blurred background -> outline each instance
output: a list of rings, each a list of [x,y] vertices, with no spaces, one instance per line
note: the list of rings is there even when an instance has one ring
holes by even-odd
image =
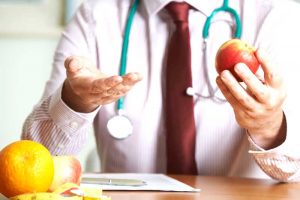
[[[53,54],[62,30],[72,16],[74,12],[83,0],[0,0],[0,149],[15,140],[19,140],[24,120],[42,95],[45,82],[49,78],[52,62]],[[96,151],[93,133],[91,131],[89,145],[85,147],[78,157],[81,161],[85,171],[100,171],[99,162]]]
[[[74,12],[83,0],[0,0],[0,150],[8,144],[20,138],[23,123],[26,117],[40,98],[42,94],[46,80],[49,78],[52,65],[53,54],[64,26],[72,16]],[[90,145],[84,148],[78,157],[81,161],[85,171],[99,171],[99,162],[96,155],[95,142],[92,131],[90,134]]]

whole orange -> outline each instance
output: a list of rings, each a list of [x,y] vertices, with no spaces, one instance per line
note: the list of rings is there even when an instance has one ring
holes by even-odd
[[[33,141],[25,140],[21,140],[16,142],[11,143],[0,151],[0,192],[7,197],[11,197],[17,195],[26,193],[41,192],[46,192],[51,184],[53,179],[54,173],[54,164],[53,159],[48,149],[41,144]]]

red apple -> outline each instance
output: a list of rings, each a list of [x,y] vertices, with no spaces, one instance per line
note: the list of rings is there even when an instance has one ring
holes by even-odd
[[[80,184],[82,172],[82,169],[80,161],[76,158],[72,156],[53,156],[54,166],[54,177],[51,185],[49,189],[50,192],[52,192],[65,183],[74,183],[78,185]]]
[[[259,67],[259,63],[255,55],[255,49],[249,44],[242,40],[238,39],[231,39],[222,44],[217,53],[216,58],[216,69],[219,74],[224,70],[229,70],[234,76],[237,80],[241,82],[242,81],[239,76],[235,73],[234,68],[234,66],[238,63],[243,63],[247,65],[251,71],[255,74]]]

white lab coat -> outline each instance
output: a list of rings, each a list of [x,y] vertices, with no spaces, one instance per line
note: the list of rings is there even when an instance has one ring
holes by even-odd
[[[143,76],[143,80],[134,87],[125,98],[124,105],[126,114],[133,123],[133,135],[123,140],[117,140],[110,136],[106,127],[107,121],[116,114],[116,103],[102,106],[93,113],[77,113],[66,106],[61,99],[61,87],[66,76],[63,64],[66,57],[73,55],[85,56],[91,59],[102,72],[108,75],[115,75],[119,73],[119,68],[123,33],[130,4],[129,0],[111,0],[107,1],[87,0],[82,5],[66,29],[61,39],[55,54],[52,74],[50,79],[47,83],[43,97],[26,120],[22,137],[39,141],[48,147],[53,154],[76,154],[88,141],[88,132],[90,125],[94,121],[94,129],[103,172],[147,172],[166,173],[166,165],[164,113],[164,80],[165,54],[167,43],[172,28],[172,22],[167,13],[162,9],[169,1],[149,0],[142,0],[132,25],[128,55],[127,72],[140,72]],[[300,41],[300,36],[297,22],[300,18],[300,10],[298,4],[285,1],[277,2],[270,0],[233,0],[228,2],[240,15],[243,27],[242,39],[257,47],[263,47],[268,51],[281,69],[288,87],[288,97],[284,103],[283,108],[287,121],[287,137],[285,142],[277,148],[266,151],[262,149],[249,139],[244,129],[240,128],[236,121],[232,108],[228,103],[220,104],[213,101],[195,97],[195,116],[197,132],[195,157],[199,174],[264,178],[268,177],[261,169],[265,169],[269,176],[283,181],[292,180],[290,176],[277,170],[287,166],[292,175],[297,176],[300,163],[283,160],[287,157],[278,157],[271,152],[281,153],[300,158],[300,140],[298,122],[300,96],[297,93],[300,82],[297,72],[300,65],[299,57]],[[193,85],[195,91],[204,95],[208,93],[208,81],[216,88],[215,79],[217,75],[214,66],[214,56],[219,46],[225,41],[232,37],[232,28],[227,23],[232,21],[231,16],[225,13],[221,13],[216,16],[209,33],[208,52],[208,68],[210,81],[204,74],[202,43],[202,28],[207,16],[217,7],[222,5],[222,0],[188,0],[195,9],[190,10],[189,17],[191,38]],[[250,149],[260,151],[259,156],[254,157],[248,153]],[[276,158],[284,158],[277,162]]]

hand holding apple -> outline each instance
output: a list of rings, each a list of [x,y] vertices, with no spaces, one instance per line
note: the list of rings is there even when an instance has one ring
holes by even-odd
[[[264,149],[269,149],[274,148],[281,144],[285,140],[286,134],[286,123],[282,108],[282,106],[286,96],[286,90],[283,76],[280,72],[280,66],[270,58],[272,54],[266,53],[263,49],[258,49],[255,54],[260,64],[263,73],[263,77],[259,78],[249,70],[248,66],[241,64],[234,66],[244,83],[245,84],[239,84],[228,70],[217,77],[216,81],[219,88],[222,93],[232,107],[235,115],[236,120],[241,127],[247,130],[248,134],[257,145]]]
[[[78,185],[80,184],[81,179],[82,169],[81,164],[79,160],[72,156],[53,156],[54,166],[54,176],[53,181],[49,189],[50,192],[52,192],[62,185],[66,183],[74,183]]]
[[[255,74],[258,69],[259,65],[259,63],[255,55],[255,49],[250,45],[244,41],[239,39],[231,39],[222,44],[218,51],[216,55],[216,69],[219,74],[224,70],[229,70],[238,81],[240,82],[242,81],[239,76],[235,73],[234,68],[234,66],[238,63],[243,63],[247,65],[251,71]]]

